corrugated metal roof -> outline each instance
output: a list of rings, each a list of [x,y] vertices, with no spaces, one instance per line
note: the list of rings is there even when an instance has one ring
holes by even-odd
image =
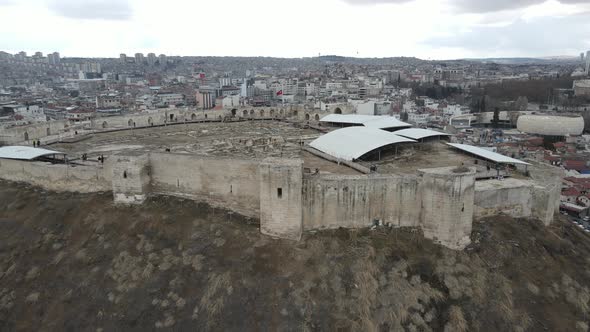
[[[8,146],[4,147],[0,147],[0,159],[9,159],[30,160],[44,156],[57,154],[58,155],[64,155],[65,153],[57,151],[49,150],[41,148],[37,148],[25,146]]]
[[[575,212],[581,212],[587,209],[587,207],[581,206],[574,204],[565,202],[561,202],[560,204],[560,208]]]
[[[404,129],[393,132],[397,135],[417,140],[429,137],[442,136],[452,136],[449,134],[445,133],[426,129],[416,128],[411,128],[407,129]]]
[[[380,129],[363,127],[349,127],[330,132],[318,138],[309,144],[311,147],[337,158],[349,161],[356,159],[367,153],[384,146],[406,142],[415,142],[414,140],[408,139]]]
[[[363,125],[366,127],[381,129],[398,128],[411,127],[411,125],[407,123],[401,121],[393,117],[389,116],[377,116],[367,115],[349,114],[345,115],[337,114],[331,114],[322,118],[320,122],[340,123],[345,124],[352,124]]]
[[[575,170],[580,171],[588,169],[589,167],[587,166],[585,161],[573,160],[565,160],[563,164],[564,168],[568,170]]]
[[[464,144],[448,143],[447,144],[453,147],[472,154],[476,155],[485,159],[490,160],[497,163],[511,164],[515,164],[530,165],[530,164],[520,160],[502,155],[482,148]]]

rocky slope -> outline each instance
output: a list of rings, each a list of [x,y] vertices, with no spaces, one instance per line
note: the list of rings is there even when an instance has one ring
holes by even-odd
[[[533,221],[499,217],[474,224],[473,245],[460,253],[433,244],[412,229],[338,230],[306,234],[300,242],[274,240],[260,234],[255,221],[187,200],[165,197],[153,198],[140,207],[114,207],[111,194],[52,193],[19,184],[0,182],[0,331],[141,331],[145,330],[308,331],[587,331],[590,311],[590,241],[587,235],[561,220],[548,229]]]

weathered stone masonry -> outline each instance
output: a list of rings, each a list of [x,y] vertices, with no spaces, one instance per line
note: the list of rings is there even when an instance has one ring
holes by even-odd
[[[183,154],[163,153],[140,154],[120,153],[108,159],[104,165],[86,166],[51,165],[39,162],[13,161],[0,161],[0,178],[28,182],[58,190],[81,191],[101,191],[110,186],[115,202],[125,204],[141,204],[149,195],[156,194],[172,195],[193,199],[232,210],[247,216],[260,219],[261,232],[272,236],[296,240],[307,230],[342,227],[357,228],[370,226],[375,219],[398,226],[422,227],[426,236],[452,248],[462,248],[468,241],[473,213],[474,170],[457,174],[448,169],[423,170],[424,176],[406,177],[394,175],[303,175],[302,160],[270,158],[262,161],[213,158],[207,158]],[[50,183],[42,180],[50,168],[55,175]]]
[[[468,245],[473,218],[502,214],[518,217],[534,217],[549,225],[558,206],[562,173],[554,167],[540,166],[530,167],[531,179],[503,181],[493,180],[475,182],[475,171],[471,169],[440,168],[419,170],[418,175],[369,174],[363,175],[303,174],[302,160],[269,158],[262,161],[256,160],[205,157],[186,154],[121,152],[107,159],[106,163],[93,166],[54,165],[49,163],[12,160],[0,160],[0,178],[13,181],[21,181],[58,191],[93,192],[112,190],[115,202],[125,204],[140,204],[150,195],[170,195],[188,198],[231,210],[248,217],[259,219],[261,232],[276,237],[297,240],[304,231],[339,227],[350,228],[368,227],[376,220],[398,227],[420,227],[426,237],[450,248],[461,249]],[[51,128],[36,126],[14,129],[9,134],[18,139],[26,133],[32,138],[58,132],[66,123],[50,123]],[[134,116],[134,123],[158,123],[170,118],[170,114]],[[130,120],[124,117],[108,118],[108,127],[125,125]],[[180,121],[193,115],[188,112],[173,114]],[[92,123],[93,128],[102,124]]]

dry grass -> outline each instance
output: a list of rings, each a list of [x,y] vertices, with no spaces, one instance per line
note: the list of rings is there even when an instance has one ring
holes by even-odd
[[[426,315],[432,316],[428,320],[434,319],[435,313],[431,310],[427,315],[427,307],[436,302],[442,301],[445,297],[443,293],[433,288],[427,283],[422,281],[418,275],[410,276],[408,273],[408,265],[405,260],[400,260],[395,264],[387,275],[386,283],[379,289],[378,296],[378,302],[383,306],[379,309],[383,312],[383,319],[379,324],[386,324],[392,330],[402,330],[405,323],[411,321],[410,325],[419,330],[428,330],[430,329],[425,320]]]
[[[87,202],[75,195],[48,195],[39,201],[35,195],[3,194],[0,187],[0,209],[8,219],[13,218],[24,225],[0,220],[0,247],[11,248],[9,253],[0,253],[0,271],[5,269],[0,290],[0,330],[46,330],[58,325],[67,330],[154,330],[154,324],[175,329],[215,330],[394,331],[428,331],[445,329],[455,331],[565,331],[586,330],[589,312],[590,262],[586,254],[590,248],[575,234],[565,233],[568,227],[552,228],[555,237],[530,221],[496,217],[489,223],[474,223],[474,231],[479,242],[462,252],[447,250],[408,230],[380,227],[375,230],[329,230],[307,234],[297,243],[266,238],[255,227],[228,221],[225,215],[172,198],[152,200],[140,208],[113,207],[110,195]],[[19,211],[6,207],[13,201],[30,202]],[[26,276],[33,266],[39,266],[39,275],[27,281]],[[93,220],[83,213],[99,210],[104,212]],[[217,237],[228,241],[220,248],[212,244]],[[37,302],[26,296],[40,292]],[[127,220],[135,220],[135,227],[129,227]],[[64,215],[64,208],[75,212]],[[56,217],[64,221],[55,226]],[[56,242],[64,247],[51,248]],[[81,228],[80,219],[88,223]],[[40,290],[38,285],[51,285]],[[97,314],[75,315],[80,312]],[[39,249],[33,243],[43,243]]]
[[[209,327],[215,322],[222,310],[224,305],[225,297],[232,294],[233,290],[231,283],[230,271],[220,274],[214,274],[209,275],[206,289],[200,301],[200,311],[205,311],[207,314],[207,323]]]
[[[582,287],[578,282],[574,280],[565,273],[562,277],[562,285],[561,290],[565,295],[566,301],[574,306],[580,313],[587,317],[590,311],[590,290],[586,287]]]
[[[449,316],[448,321],[444,329],[445,332],[464,332],[468,331],[468,325],[466,320],[460,307],[452,305],[449,310]]]
[[[378,327],[373,320],[372,310],[376,302],[376,296],[379,285],[378,281],[376,278],[378,274],[378,269],[374,262],[375,258],[375,249],[372,247],[367,247],[363,258],[358,260],[358,266],[354,269],[359,272],[355,274],[354,279],[360,293],[357,304],[360,323],[360,328],[365,331],[377,331]]]
[[[536,285],[531,282],[527,282],[527,284],[526,285],[528,290],[533,294],[537,296],[540,294],[540,289]]]

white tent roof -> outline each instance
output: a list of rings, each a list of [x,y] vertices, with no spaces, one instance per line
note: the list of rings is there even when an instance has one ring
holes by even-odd
[[[367,127],[380,129],[395,128],[411,127],[411,125],[403,122],[393,117],[389,116],[377,116],[367,115],[349,114],[345,115],[337,114],[331,114],[322,118],[320,122],[338,123],[347,124],[352,124],[363,125]]]
[[[482,148],[469,145],[452,143],[446,143],[449,145],[460,150],[476,155],[485,159],[490,160],[497,163],[514,164],[531,165],[523,161],[502,155]]]
[[[343,123],[348,124],[356,124],[361,125],[367,121],[374,120],[375,116],[365,115],[349,114],[345,115],[339,114],[330,114],[323,117],[320,122]]]
[[[401,136],[417,140],[429,137],[442,136],[452,136],[449,134],[445,133],[426,129],[416,128],[411,128],[407,129],[404,129],[396,131],[395,130],[395,134]]]
[[[364,126],[372,128],[384,129],[397,128],[408,128],[412,126],[407,123],[401,121],[393,117],[387,116],[376,116],[378,117],[373,116],[373,118],[376,118],[363,123]]]
[[[381,147],[388,145],[406,142],[415,142],[414,140],[408,139],[380,129],[361,127],[348,127],[333,131],[322,136],[310,143],[311,147],[337,158],[349,161],[356,159],[369,152]]]
[[[42,156],[51,155],[63,155],[66,153],[56,151],[39,148],[30,147],[26,146],[8,146],[4,147],[0,147],[0,159],[8,159],[31,160]]]

